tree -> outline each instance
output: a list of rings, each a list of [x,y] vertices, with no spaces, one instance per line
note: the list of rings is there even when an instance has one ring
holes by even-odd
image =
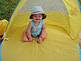
[[[12,15],[12,14],[14,11],[17,5],[20,0],[0,0],[0,18],[9,20]]]

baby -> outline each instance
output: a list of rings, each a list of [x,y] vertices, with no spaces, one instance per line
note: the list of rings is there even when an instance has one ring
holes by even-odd
[[[24,42],[31,42],[33,38],[36,38],[38,43],[42,42],[46,37],[46,32],[45,27],[46,29],[44,21],[45,17],[46,19],[46,14],[44,14],[44,12],[42,8],[40,7],[42,6],[34,6],[32,10],[32,12],[30,16],[30,19],[32,19],[32,21],[30,21],[25,32],[24,33],[24,39],[23,37]]]

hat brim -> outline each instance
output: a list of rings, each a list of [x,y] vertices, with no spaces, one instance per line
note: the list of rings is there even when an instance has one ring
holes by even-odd
[[[42,13],[42,19],[44,19],[48,16],[47,15]],[[32,18],[34,14],[31,14],[29,18],[30,19],[34,19]]]

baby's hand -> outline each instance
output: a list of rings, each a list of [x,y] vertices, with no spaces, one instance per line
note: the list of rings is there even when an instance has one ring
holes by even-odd
[[[29,41],[32,41],[33,38],[31,37],[30,36]]]
[[[38,39],[37,42],[38,43],[39,43],[43,42],[45,38],[44,39],[42,34]]]
[[[30,38],[24,37],[23,41],[24,39],[24,42],[32,42],[32,37]]]
[[[39,38],[42,38],[42,40],[45,40],[46,36],[45,34],[41,34]]]
[[[31,37],[27,35],[26,34],[24,31],[22,38],[23,36],[23,41],[26,42],[31,42],[32,41],[32,37]]]
[[[32,39],[32,36],[28,36],[28,40],[31,41],[32,41],[33,37]]]

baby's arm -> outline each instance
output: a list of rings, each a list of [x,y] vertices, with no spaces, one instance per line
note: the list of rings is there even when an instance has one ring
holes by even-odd
[[[32,40],[31,31],[31,26],[32,28],[31,21],[28,25],[26,32],[27,36],[29,40]]]
[[[24,31],[23,36],[23,40],[26,42],[32,41],[31,32],[31,21],[28,25],[26,30]]]
[[[46,28],[44,23],[42,27],[42,31],[41,35],[45,33],[46,33]]]
[[[42,31],[39,38],[40,40],[42,38],[43,41],[46,37],[46,29],[45,24],[43,24],[42,29]]]

